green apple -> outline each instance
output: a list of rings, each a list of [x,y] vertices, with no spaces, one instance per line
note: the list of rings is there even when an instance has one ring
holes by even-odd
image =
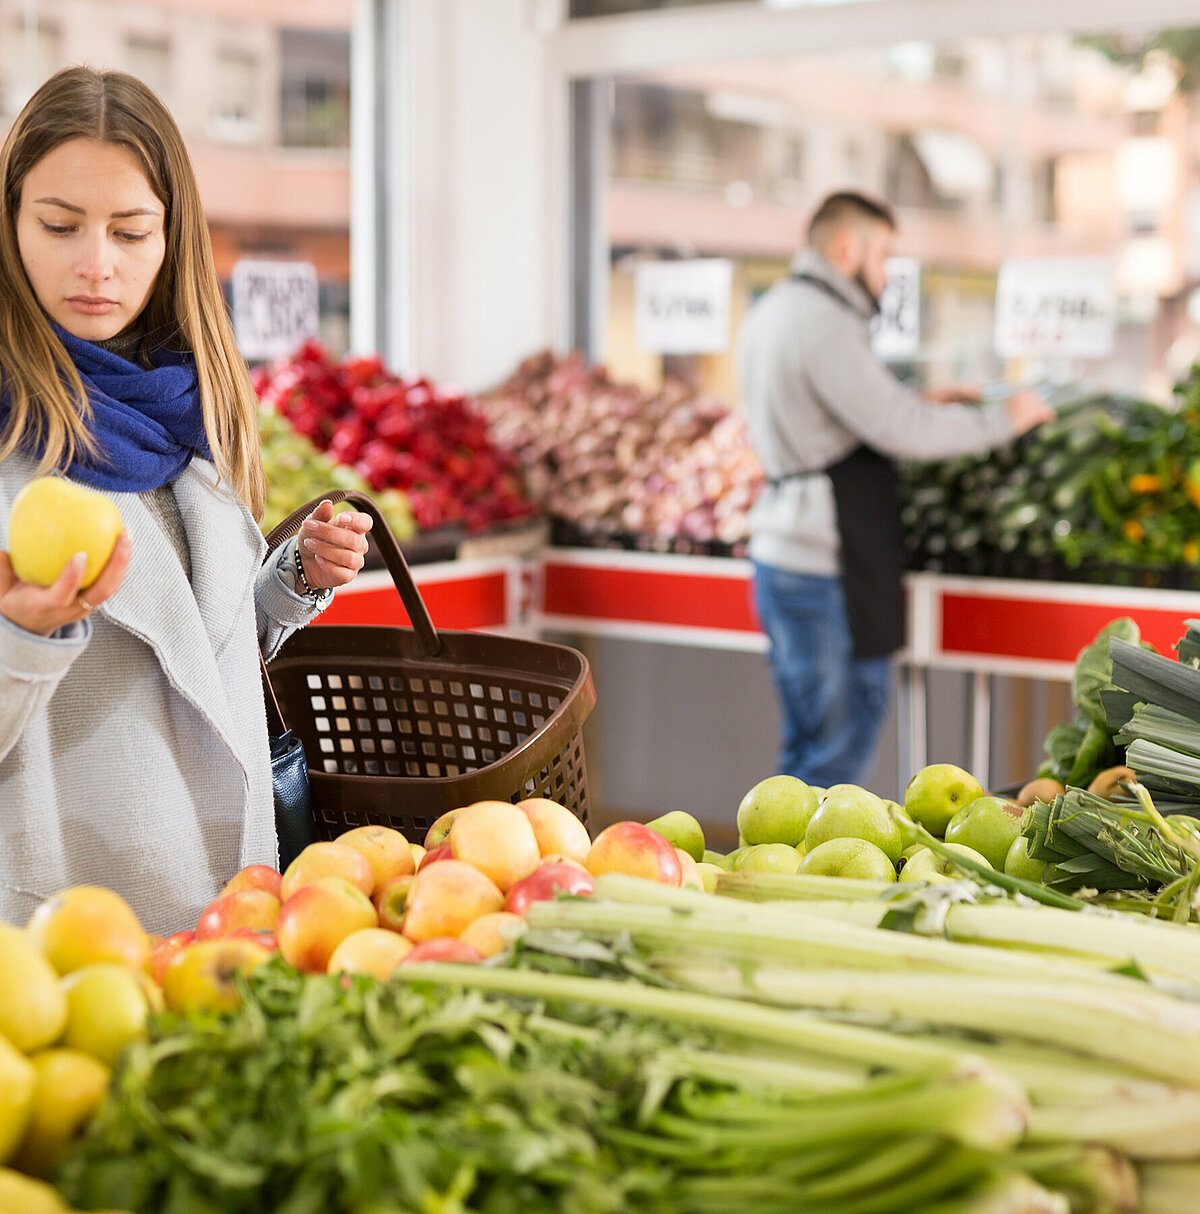
[[[700,863],[706,863],[723,869],[726,865],[727,855],[706,848],[703,853]]]
[[[743,846],[734,849],[727,854],[721,867],[730,872],[736,871],[736,867],[741,854],[748,850]]]
[[[963,879],[964,875],[963,871],[958,869],[948,860],[926,847],[921,849],[908,859],[901,871],[899,879],[902,882],[943,882]],[[987,860],[977,852],[970,848],[960,844],[947,844],[951,849],[981,864],[988,864]]]
[[[857,837],[837,837],[816,845],[802,858],[798,872],[809,874],[891,882],[896,881],[896,871],[889,856],[873,843]]]
[[[744,796],[737,811],[737,825],[739,836],[748,844],[780,843],[794,846],[804,840],[807,826],[818,806],[818,797],[815,791],[798,778],[788,775],[774,775],[757,783]]]
[[[1028,853],[1029,840],[1021,835],[1014,840],[1004,860],[1003,870],[1007,875],[1040,883],[1045,873],[1046,862],[1032,858]]]
[[[950,820],[963,806],[984,794],[984,789],[978,780],[963,768],[947,763],[926,765],[913,776],[906,790],[903,808],[911,819],[939,837],[943,835]]]
[[[746,849],[739,858],[736,871],[744,873],[778,872],[787,873],[794,873],[798,871],[802,858],[801,854],[797,849],[786,844],[773,843],[754,845]]]
[[[718,879],[726,870],[719,866],[702,860],[696,866],[705,892],[716,893]]]
[[[805,837],[805,849],[810,852],[823,843],[838,838],[858,838],[872,843],[885,853],[894,867],[905,843],[900,828],[893,819],[884,800],[868,790],[852,784],[838,784],[830,787],[809,822]]]
[[[991,795],[984,795],[969,802],[952,817],[945,830],[945,842],[964,845],[981,854],[994,869],[1003,870],[1006,857],[1013,842],[1019,835],[1026,810],[1013,802]]]
[[[705,843],[702,827],[696,818],[685,811],[675,810],[667,813],[646,823],[647,826],[666,838],[669,843],[689,854],[693,860],[699,862],[704,857]]]

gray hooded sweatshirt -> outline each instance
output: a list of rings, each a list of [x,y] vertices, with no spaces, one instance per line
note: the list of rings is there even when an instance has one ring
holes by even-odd
[[[817,472],[836,463],[861,444],[898,461],[940,459],[998,448],[1014,437],[1003,402],[980,406],[934,404],[899,382],[872,351],[869,326],[876,304],[862,285],[841,275],[815,250],[805,250],[792,263],[792,272],[818,277],[837,293],[838,299],[810,283],[783,280],[770,288],[751,308],[741,326],[737,346],[737,370],[748,428],[767,477],[773,480],[799,472]],[[827,475],[813,475],[766,485],[752,512],[749,554],[756,561],[791,571],[832,576],[838,573],[839,542],[832,487]]]

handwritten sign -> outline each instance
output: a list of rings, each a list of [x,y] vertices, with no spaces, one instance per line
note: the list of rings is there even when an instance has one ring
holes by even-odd
[[[731,316],[732,263],[723,259],[696,259],[685,261],[642,262],[636,266],[634,314],[636,342],[643,350],[671,354],[717,353],[727,350],[730,344]]]
[[[898,258],[888,258],[886,265],[886,283],[879,302],[880,309],[872,325],[872,347],[883,361],[897,361],[911,358],[917,353],[920,339],[920,263],[914,258]]]
[[[234,264],[232,274],[233,322],[239,348],[247,360],[267,360],[288,356],[307,340],[317,335],[319,314],[317,272],[310,263],[255,260],[240,260]]]
[[[997,283],[995,349],[1000,357],[1036,357],[1103,358],[1111,354],[1114,341],[1117,296],[1115,264],[1109,257],[1051,257],[1012,259],[1002,265]]]

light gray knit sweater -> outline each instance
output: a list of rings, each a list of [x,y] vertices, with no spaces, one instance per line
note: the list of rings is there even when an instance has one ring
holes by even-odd
[[[196,458],[172,486],[190,552],[191,582],[155,511],[137,494],[111,492],[132,542],[132,560],[124,584],[85,622],[46,639],[26,632],[0,616],[0,919],[23,925],[38,902],[67,886],[88,883],[116,889],[129,900],[147,929],[161,934],[194,926],[198,913],[230,876],[244,864],[276,861],[271,778],[257,650],[271,657],[293,629],[310,621],[317,607],[295,594],[272,560],[264,566],[265,542],[246,506],[217,479],[212,463]],[[7,517],[13,497],[35,472],[31,461],[14,455],[0,464],[0,548],[7,549]]]

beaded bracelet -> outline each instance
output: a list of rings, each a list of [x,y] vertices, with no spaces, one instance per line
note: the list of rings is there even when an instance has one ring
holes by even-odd
[[[298,580],[303,589],[303,593],[315,601],[319,598],[322,592],[311,587],[308,581],[304,570],[302,558],[299,545],[299,540],[297,540],[295,549],[296,555],[296,572]]]

